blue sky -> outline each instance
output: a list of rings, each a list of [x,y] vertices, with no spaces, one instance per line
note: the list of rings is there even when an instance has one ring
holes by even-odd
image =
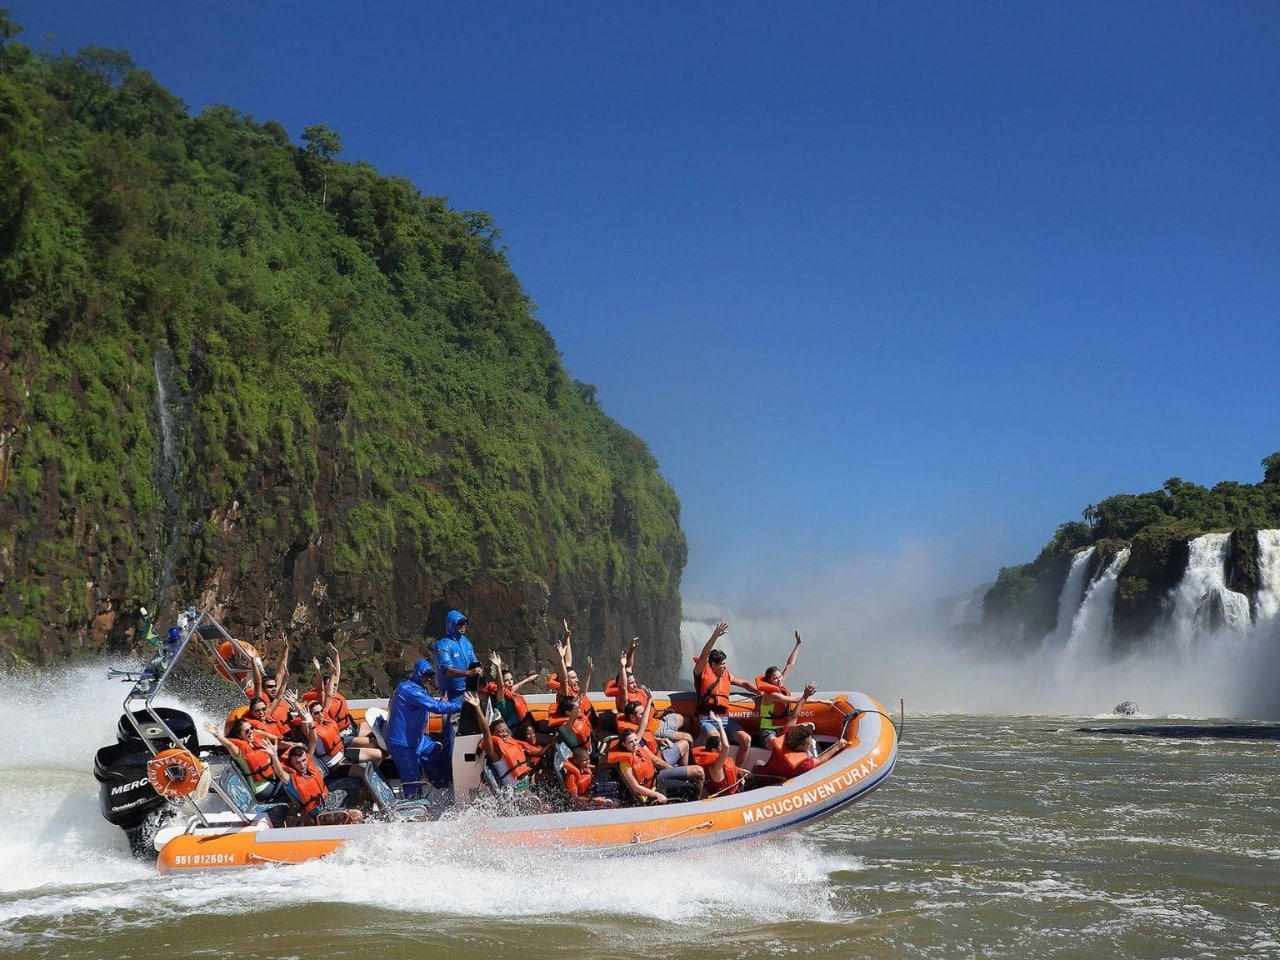
[[[464,209],[487,209],[501,227],[511,261],[575,377],[597,385],[604,408],[647,441],[681,498],[690,548],[685,601],[806,603],[807,593],[888,566],[919,568],[939,593],[991,580],[999,566],[1030,560],[1059,524],[1108,494],[1156,489],[1171,475],[1201,483],[1260,480],[1262,457],[1280,449],[1275,369],[1280,339],[1280,7],[1273,3],[486,3],[182,3],[8,1],[28,43],[56,51],[92,43],[124,49],[195,110],[219,101],[293,132],[323,122],[342,134],[345,160],[364,160]]]

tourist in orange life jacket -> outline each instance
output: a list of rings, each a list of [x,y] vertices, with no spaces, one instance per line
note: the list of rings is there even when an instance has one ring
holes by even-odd
[[[245,717],[256,730],[269,735],[274,741],[282,738],[290,732],[292,725],[289,715],[289,707],[283,698],[278,698],[269,704],[260,697],[256,697],[250,700],[247,713]]]
[[[638,701],[629,701],[615,717],[616,733],[621,734],[633,730],[638,732],[646,746],[671,766],[683,766],[689,763],[689,753],[692,743],[692,737],[682,732],[674,731],[653,718],[651,708],[647,705],[643,708]],[[649,718],[643,730],[639,724],[646,714]]]
[[[594,668],[593,659],[588,655],[585,677],[580,683],[577,673],[570,664],[571,651],[569,649],[569,632],[567,621],[565,625],[566,635],[565,643],[557,648],[558,662],[557,675],[549,685],[551,689],[559,694],[556,707],[551,712],[549,719],[554,727],[556,718],[561,715],[558,705],[567,697],[571,697],[580,702],[583,710],[593,727],[598,721],[588,695],[589,687]]]
[[[518,792],[528,790],[532,783],[533,767],[528,758],[524,742],[514,738],[506,722],[499,717],[490,725],[478,696],[470,691],[463,693],[463,699],[476,712],[482,736],[481,746],[499,784]]]
[[[522,687],[537,678],[537,674],[528,676],[516,684],[511,671],[504,669],[500,655],[494,651],[490,656],[495,678],[488,691],[496,708],[511,729],[515,730],[529,718],[529,709],[525,699],[516,692]]]
[[[635,653],[640,639],[634,637],[629,647],[621,656],[617,676],[609,681],[605,688],[605,695],[614,697],[617,711],[622,714],[626,702],[638,702],[642,709],[651,697],[651,691],[646,687],[638,683],[635,677],[634,666]]]
[[[289,673],[288,668],[288,663],[290,655],[290,644],[287,637],[284,644],[284,651],[274,675],[267,675],[260,658],[256,661],[254,672],[254,686],[247,691],[249,699],[260,695],[269,702],[275,699],[284,688]],[[264,646],[263,653],[267,652]]]
[[[558,698],[556,713],[548,718],[554,734],[571,749],[581,746],[591,750],[593,729],[590,719],[582,708],[582,700],[573,696],[566,696]]]
[[[298,709],[303,715],[309,718],[315,739],[315,750],[314,755],[316,764],[327,777],[340,775],[339,769],[348,765],[346,760],[343,739],[334,720],[326,715],[321,703],[313,700],[299,702]],[[304,722],[301,715],[296,722],[295,729],[304,730]]]
[[[694,663],[694,677],[697,700],[696,712],[701,722],[702,731],[708,736],[717,735],[719,728],[710,718],[712,714],[718,714],[724,721],[725,730],[737,746],[735,761],[740,768],[745,764],[751,745],[750,735],[735,721],[728,717],[729,699],[731,686],[737,686],[757,694],[754,683],[731,674],[728,668],[726,652],[715,648],[717,642],[728,630],[728,623],[719,622]]]
[[[843,737],[816,757],[810,756],[809,749],[814,730],[813,725],[806,723],[796,723],[796,719],[809,693],[807,686],[796,709],[785,725],[781,734],[769,741],[770,757],[756,772],[757,779],[767,783],[776,783],[807,772],[831,759],[849,744]]]
[[[205,723],[203,727],[221,743],[247,776],[256,798],[261,802],[272,803],[288,800],[283,785],[275,776],[267,746],[275,747],[275,741],[269,739],[253,727],[247,719],[241,718],[233,723],[230,736],[225,736],[213,723]]]
[[[625,752],[640,757],[654,768],[655,774],[651,782],[645,782],[639,774],[635,778],[637,782],[648,786],[667,797],[677,792],[691,799],[701,795],[706,773],[698,765],[682,765],[670,763],[661,755],[652,750],[645,740],[644,732],[648,730],[653,706],[651,702],[642,712],[637,730],[625,729],[620,721],[618,740]],[[623,773],[620,765],[619,772],[637,799],[648,795],[636,790]],[[639,746],[633,751],[627,744],[634,739]],[[647,774],[648,768],[641,763],[640,772]],[[611,751],[609,758],[613,762],[615,751]]]
[[[314,764],[307,748],[293,742],[286,742],[282,749],[285,753],[286,760],[283,764],[279,755],[280,751],[273,747],[267,748],[272,760],[273,770],[278,780],[291,791],[298,808],[298,819],[302,825],[324,825],[355,824],[363,822],[363,816],[358,809],[338,809],[330,802],[332,798],[322,771]]]
[[[704,747],[694,748],[693,755],[694,762],[701,766],[706,776],[706,789],[708,796],[714,797],[734,794],[738,792],[740,775],[734,761],[728,757],[728,742],[718,715],[711,714],[720,727],[721,732],[716,735],[708,737]]]
[[[574,806],[581,808],[618,806],[615,800],[596,795],[595,778],[595,768],[591,761],[590,752],[585,748],[580,747],[573,750],[570,758],[564,762],[562,770],[565,787]]]
[[[347,700],[338,690],[341,677],[341,662],[338,649],[333,643],[328,643],[332,657],[326,657],[325,663],[328,669],[327,677],[321,670],[318,659],[313,657],[313,664],[316,674],[315,684],[312,689],[303,694],[303,700],[318,700],[323,704],[328,717],[334,721],[343,737],[345,745],[350,745],[351,738],[357,734],[357,727],[349,711]]]

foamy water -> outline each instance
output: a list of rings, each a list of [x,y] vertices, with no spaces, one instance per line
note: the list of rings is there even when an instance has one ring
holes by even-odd
[[[1280,848],[1275,832],[1277,743],[1166,739],[1078,733],[1077,728],[1150,723],[1140,718],[988,717],[909,714],[899,767],[889,784],[847,812],[800,833],[755,844],[712,848],[694,854],[602,857],[573,850],[508,849],[479,839],[475,812],[425,833],[408,825],[379,827],[327,860],[287,867],[160,877],[151,864],[130,859],[121,833],[100,819],[92,753],[114,734],[124,685],[106,682],[98,666],[0,680],[0,720],[19,730],[60,702],[77,704],[69,722],[39,726],[0,756],[0,805],[9,827],[0,836],[0,955],[18,957],[287,957],[472,958],[517,955],[524,960],[626,956],[701,958],[800,956],[1063,958],[1265,957],[1280,943]]]

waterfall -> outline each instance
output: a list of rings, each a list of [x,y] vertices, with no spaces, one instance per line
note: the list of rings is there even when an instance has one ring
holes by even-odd
[[[1106,649],[1110,643],[1113,623],[1114,603],[1118,577],[1130,557],[1130,547],[1123,547],[1112,559],[1105,569],[1089,586],[1084,598],[1069,627],[1068,649],[1074,652],[1087,650],[1098,651]]]
[[[1044,639],[1044,645],[1048,647],[1059,647],[1068,641],[1073,631],[1074,621],[1080,608],[1085,588],[1084,579],[1090,562],[1095,552],[1095,546],[1090,546],[1074,555],[1059,598],[1056,626]]]
[[[174,571],[181,539],[178,533],[181,505],[178,489],[178,480],[181,468],[178,444],[178,425],[169,397],[169,384],[171,376],[172,359],[167,350],[158,346],[152,360],[156,386],[156,411],[161,434],[161,460],[156,471],[164,503],[164,508],[160,538],[164,544],[159,579],[156,589],[157,607],[164,603],[174,579]]]
[[[1280,611],[1280,530],[1258,530],[1258,546],[1259,588],[1256,599],[1256,610],[1258,624],[1275,617]]]
[[[1190,542],[1190,554],[1186,571],[1179,586],[1172,591],[1170,625],[1175,641],[1185,649],[1189,649],[1197,638],[1218,628],[1224,628],[1240,636],[1250,629],[1252,621],[1248,597],[1227,588],[1225,578],[1230,539],[1230,533],[1214,533],[1197,537]]]

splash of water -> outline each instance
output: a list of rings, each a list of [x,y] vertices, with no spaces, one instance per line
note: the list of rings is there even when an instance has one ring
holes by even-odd
[[[197,912],[230,917],[332,901],[415,917],[522,918],[535,923],[576,922],[586,915],[634,917],[657,924],[696,929],[710,918],[755,915],[798,920],[825,920],[838,909],[828,888],[831,872],[863,869],[853,857],[826,854],[811,840],[799,835],[758,845],[718,847],[695,855],[664,854],[609,858],[571,848],[522,849],[481,839],[485,810],[473,810],[434,826],[426,839],[419,825],[380,825],[329,859],[288,867],[157,877],[153,864],[131,858],[123,832],[102,819],[92,767],[95,750],[113,740],[126,685],[107,679],[105,662],[0,676],[0,723],[25,735],[11,738],[0,760],[0,805],[6,824],[0,844],[0,952],[5,953],[5,929],[43,924],[73,914],[82,925],[110,930],[131,924],[154,926]],[[72,704],[71,723],[32,723],[49,715],[50,704]],[[637,875],[678,877],[679,883],[618,882]],[[165,702],[191,712],[198,725],[211,717],[189,703]],[[253,896],[245,897],[245,883],[252,883]]]

